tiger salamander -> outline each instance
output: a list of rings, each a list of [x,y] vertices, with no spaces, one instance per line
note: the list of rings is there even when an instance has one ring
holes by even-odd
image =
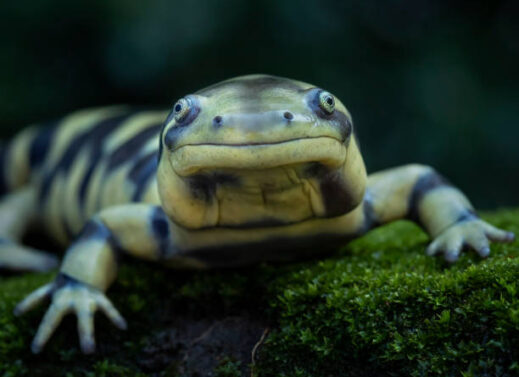
[[[29,127],[0,149],[0,192],[4,195],[0,203],[0,266],[16,270],[49,270],[58,264],[54,255],[22,245],[21,238],[30,225],[39,224],[50,236],[68,247],[55,280],[36,290],[16,306],[15,315],[24,313],[49,298],[51,302],[32,342],[32,352],[39,353],[64,316],[71,312],[77,315],[80,344],[84,353],[94,352],[94,312],[99,309],[119,328],[126,329],[126,322],[104,293],[116,279],[119,257],[127,255],[177,268],[200,269],[244,266],[263,261],[288,261],[322,255],[382,224],[404,218],[417,222],[430,236],[432,241],[426,250],[429,255],[441,254],[450,262],[457,260],[462,249],[471,248],[484,258],[490,254],[489,241],[508,242],[513,240],[513,234],[496,228],[480,219],[466,197],[430,167],[416,164],[394,168],[367,176],[350,113],[340,101],[327,91],[306,83],[265,75],[249,75],[221,82],[180,99],[170,111],[140,111],[121,106],[75,112],[46,127]]]

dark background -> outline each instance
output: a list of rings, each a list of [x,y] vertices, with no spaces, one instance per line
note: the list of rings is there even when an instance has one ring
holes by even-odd
[[[324,0],[202,1],[135,0],[91,1],[36,0],[31,1],[3,1],[0,6],[0,136],[9,137],[29,123],[55,118],[77,108],[119,103],[169,107],[178,97],[215,82],[241,74],[266,73],[298,79],[327,89],[339,97],[352,113],[369,172],[410,162],[431,164],[465,191],[478,207],[519,206],[519,1],[478,1],[468,2],[420,0],[381,1],[367,0],[337,2]]]

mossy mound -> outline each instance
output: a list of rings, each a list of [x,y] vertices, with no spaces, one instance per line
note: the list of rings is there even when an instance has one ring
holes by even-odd
[[[351,243],[331,258],[281,266],[264,265],[249,269],[191,273],[168,270],[147,263],[133,262],[121,268],[119,280],[108,293],[128,321],[130,330],[121,333],[99,314],[96,318],[98,351],[94,356],[84,356],[78,351],[75,323],[72,317],[66,319],[41,355],[31,355],[29,343],[46,308],[42,307],[21,318],[13,318],[12,311],[14,304],[35,288],[52,279],[54,274],[9,275],[0,278],[0,376],[240,376],[253,374],[257,376],[449,376],[519,376],[519,242],[507,245],[493,245],[491,257],[483,261],[469,252],[452,266],[423,254],[428,238],[419,228],[408,222],[399,222],[379,229]],[[519,210],[503,210],[485,215],[491,223],[519,234]]]

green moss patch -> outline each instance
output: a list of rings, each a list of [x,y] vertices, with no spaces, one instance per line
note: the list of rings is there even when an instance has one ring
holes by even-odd
[[[351,243],[330,258],[281,266],[264,265],[249,269],[191,273],[174,271],[135,261],[125,265],[109,296],[127,319],[129,331],[118,331],[101,314],[96,317],[97,354],[86,357],[79,352],[74,317],[66,318],[42,354],[35,356],[30,353],[30,342],[46,308],[42,307],[21,318],[13,318],[13,306],[32,290],[52,279],[53,274],[6,275],[0,279],[0,376],[192,376],[250,376],[252,367],[254,376],[398,376],[403,375],[430,376],[511,376],[519,374],[519,243],[492,246],[491,256],[485,261],[468,252],[453,266],[423,254],[428,238],[419,228],[408,222],[400,222],[378,229]],[[484,216],[492,223],[519,234],[519,210],[502,210]]]

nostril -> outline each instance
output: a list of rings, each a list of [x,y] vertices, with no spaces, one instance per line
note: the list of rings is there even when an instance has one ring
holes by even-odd
[[[219,116],[215,116],[213,120],[213,124],[215,127],[219,127],[221,126],[223,121],[222,117],[218,115]]]
[[[286,111],[283,115],[286,120],[292,120],[294,116],[293,115],[292,113],[287,111],[287,113]]]

